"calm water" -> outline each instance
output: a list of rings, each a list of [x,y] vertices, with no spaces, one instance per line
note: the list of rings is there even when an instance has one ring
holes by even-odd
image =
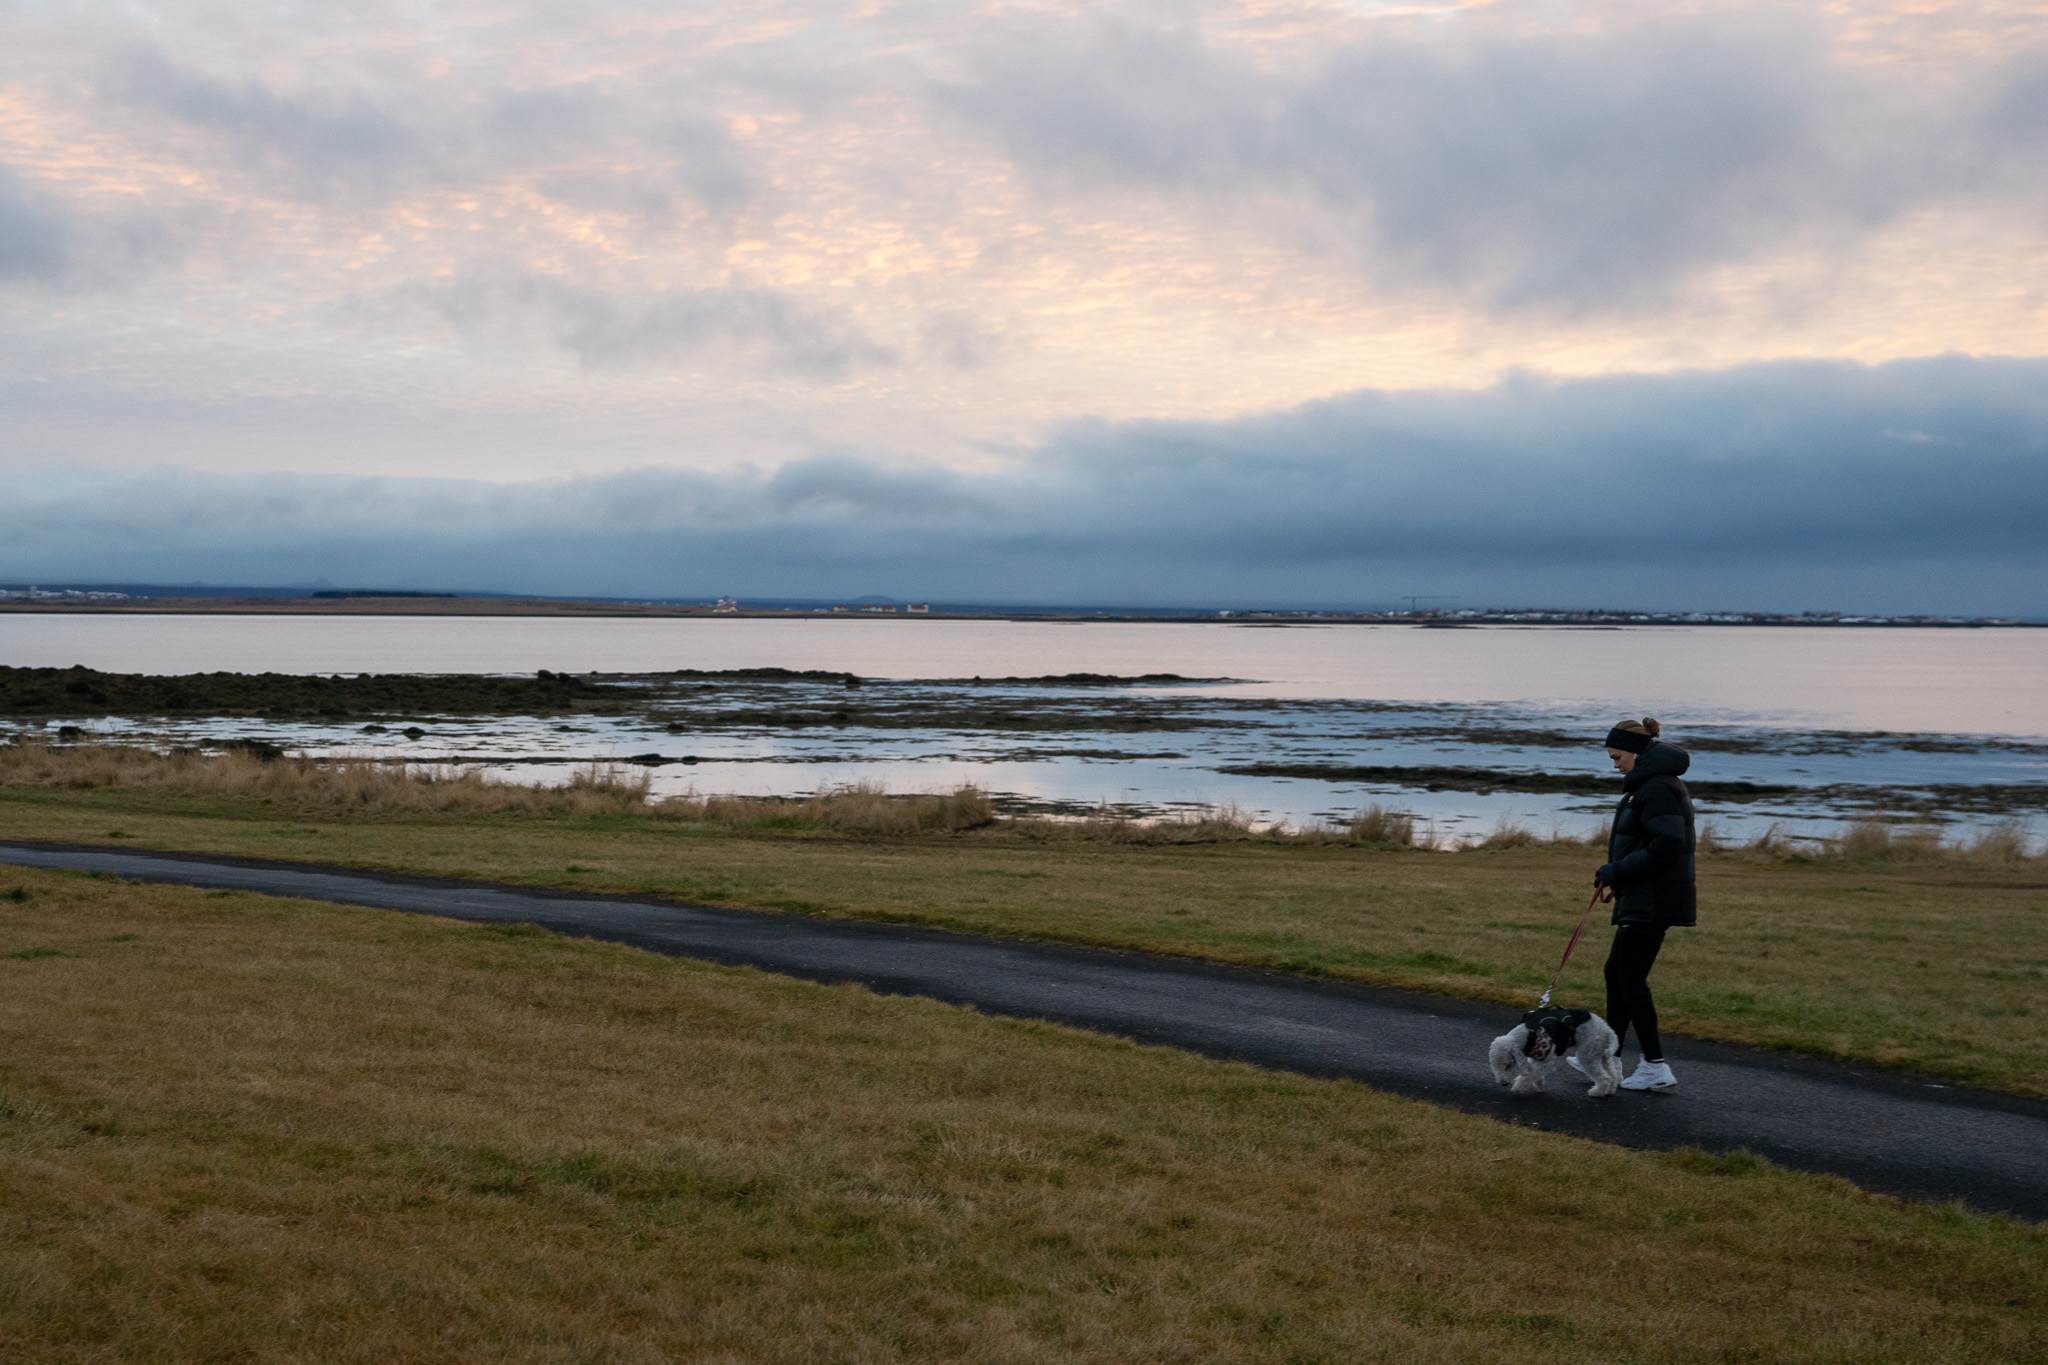
[[[769,666],[844,671],[875,679],[1167,673],[1235,681],[1118,693],[1177,702],[1198,726],[1169,733],[991,734],[960,724],[917,730],[778,731],[738,725],[678,742],[646,716],[557,722],[425,717],[419,741],[342,726],[95,721],[94,729],[182,737],[263,734],[299,748],[486,761],[510,775],[545,781],[563,770],[544,761],[687,751],[689,765],[657,768],[661,789],[791,794],[865,776],[908,790],[973,780],[1026,805],[1124,804],[1138,810],[1231,800],[1277,819],[1339,815],[1371,799],[1417,811],[1450,835],[1478,833],[1502,819],[1575,829],[1597,819],[1605,803],[1580,797],[1428,791],[1415,786],[1219,772],[1273,760],[1348,765],[1467,765],[1515,771],[1601,770],[1598,737],[1613,718],[1655,713],[1679,741],[1697,743],[1695,779],[1796,784],[1814,796],[1704,807],[1732,834],[1775,820],[1811,830],[1882,805],[1892,789],[2048,783],[2048,631],[1705,627],[1419,629],[1414,627],[1152,623],[967,622],[860,618],[801,620],[280,617],[0,617],[0,662],[132,672],[648,672]],[[982,696],[1086,705],[1073,689],[980,692]]]

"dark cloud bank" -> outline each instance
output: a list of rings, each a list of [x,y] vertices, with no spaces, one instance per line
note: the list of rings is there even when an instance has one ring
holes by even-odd
[[[1075,424],[1027,453],[1005,474],[969,474],[840,454],[731,477],[653,469],[540,484],[157,472],[17,498],[0,511],[0,576],[8,579],[339,583],[619,595],[838,596],[882,592],[957,601],[1181,604],[1378,605],[1407,592],[1455,594],[1467,603],[2048,613],[2048,361],[1944,357],[1872,367],[1818,362],[1760,364],[1721,372],[1561,381],[1517,376],[1483,392],[1363,393],[1235,421]]]

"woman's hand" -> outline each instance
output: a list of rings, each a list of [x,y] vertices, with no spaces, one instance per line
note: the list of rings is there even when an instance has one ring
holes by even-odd
[[[1594,884],[1596,888],[1603,887],[1612,887],[1614,884],[1615,866],[1611,863],[1601,865],[1594,875]]]

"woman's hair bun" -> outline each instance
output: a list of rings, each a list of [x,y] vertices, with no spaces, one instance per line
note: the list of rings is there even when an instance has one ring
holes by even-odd
[[[1654,739],[1661,734],[1661,725],[1655,718],[1643,717],[1641,724],[1643,731]]]

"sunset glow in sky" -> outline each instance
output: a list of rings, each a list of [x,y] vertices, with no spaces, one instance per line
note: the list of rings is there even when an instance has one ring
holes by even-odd
[[[2039,570],[2048,505],[2048,18],[2039,4],[1134,3],[583,3],[139,4],[13,3],[0,16],[0,465],[0,577],[352,582],[600,593],[906,594],[976,600],[1372,602],[1445,584],[1490,600],[2048,612]],[[1685,568],[1616,578],[1673,535]],[[1444,497],[1476,498],[1492,516],[1446,515]],[[1656,506],[1665,540],[1629,512]]]

